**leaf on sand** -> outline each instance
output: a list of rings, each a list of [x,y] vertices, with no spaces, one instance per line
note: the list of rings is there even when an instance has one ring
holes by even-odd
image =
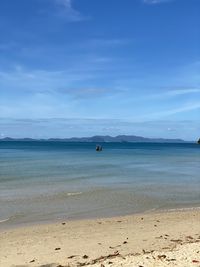
[[[199,261],[197,260],[192,260],[192,263],[199,263]]]
[[[78,255],[72,255],[67,258],[70,259],[71,259],[77,256]]]

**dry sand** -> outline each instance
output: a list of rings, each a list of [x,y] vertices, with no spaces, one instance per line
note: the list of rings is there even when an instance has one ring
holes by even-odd
[[[200,210],[195,210],[145,214],[113,218],[91,220],[69,221],[58,222],[54,224],[36,225],[0,231],[0,267],[21,266],[41,266],[45,267],[64,266],[93,266],[97,267],[116,266],[131,266],[141,267],[174,266],[186,267],[195,266],[200,267]]]

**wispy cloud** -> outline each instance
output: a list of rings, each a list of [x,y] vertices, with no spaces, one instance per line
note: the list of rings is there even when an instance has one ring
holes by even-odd
[[[57,88],[62,88],[67,86],[70,87],[76,83],[82,82],[88,80],[93,77],[93,74],[89,74],[85,72],[80,69],[73,70],[61,70],[57,71],[43,70],[28,70],[19,65],[16,65],[13,71],[0,71],[0,85],[2,89],[2,92],[6,90],[14,91],[18,90],[18,92],[22,91],[31,92],[45,92],[53,90]]]
[[[173,89],[169,90],[159,93],[149,95],[144,97],[144,98],[151,99],[160,99],[173,98],[182,96],[187,95],[199,94],[200,92],[200,88],[186,88],[184,89]]]
[[[142,1],[146,4],[153,4],[151,5],[156,4],[160,4],[173,1],[174,0],[144,0]]]
[[[131,40],[125,39],[119,39],[111,38],[113,39],[109,38],[111,39],[99,38],[100,39],[96,38],[98,39],[92,39],[88,41],[88,44],[92,46],[107,46],[105,47],[110,46],[108,47],[113,46],[119,46],[128,44],[132,41]]]
[[[71,0],[56,0],[56,3],[61,5],[68,9],[72,9]]]
[[[105,96],[106,95],[110,93],[110,90],[105,88],[90,87],[86,88],[87,87],[84,87],[80,88],[74,88],[60,89],[55,91],[60,92],[71,96],[75,98],[85,99]]]
[[[82,16],[80,12],[73,7],[73,0],[53,0],[57,7],[59,11],[59,15],[60,15],[68,20],[72,22],[76,22],[81,21],[87,19],[83,16]]]
[[[100,97],[105,97],[110,95],[115,94],[120,92],[120,90],[109,85],[105,86],[100,84],[98,85],[92,85],[94,84],[93,80],[97,78],[96,75],[96,69],[99,73],[99,65],[106,64],[108,62],[103,60],[103,63],[94,61],[92,65],[92,69],[87,69],[85,65],[83,66],[76,66],[72,68],[61,70],[29,70],[25,68],[19,64],[15,64],[12,70],[8,71],[0,71],[0,87],[2,88],[0,94],[8,93],[18,95],[33,95],[43,94],[53,96],[61,96],[61,95],[70,97],[70,99],[88,99]]]
[[[0,51],[6,51],[11,50],[16,48],[17,44],[15,42],[11,41],[10,41],[6,43],[4,42],[0,42]]]
[[[200,89],[198,88],[193,88],[189,89],[180,89],[168,91],[164,94],[167,96],[178,96],[187,94],[200,93]]]
[[[163,118],[173,115],[186,112],[197,110],[200,110],[200,102],[196,101],[198,102],[195,102],[187,103],[179,107],[175,108],[168,109],[163,111],[161,110],[158,112],[150,114],[147,115],[148,118],[156,119]]]

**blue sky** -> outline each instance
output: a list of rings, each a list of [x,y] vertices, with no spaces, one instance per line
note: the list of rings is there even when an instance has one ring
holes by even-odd
[[[153,137],[182,138],[189,140],[194,140],[200,136],[200,46],[200,0],[28,0],[0,0],[0,136],[22,137],[27,136],[38,138],[80,136],[87,136],[95,134],[134,134]]]

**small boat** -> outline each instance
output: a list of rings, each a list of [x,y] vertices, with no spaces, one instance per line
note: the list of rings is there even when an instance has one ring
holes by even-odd
[[[96,151],[102,151],[102,146],[98,145],[96,147]]]
[[[200,137],[197,142],[197,144],[200,144]]]

